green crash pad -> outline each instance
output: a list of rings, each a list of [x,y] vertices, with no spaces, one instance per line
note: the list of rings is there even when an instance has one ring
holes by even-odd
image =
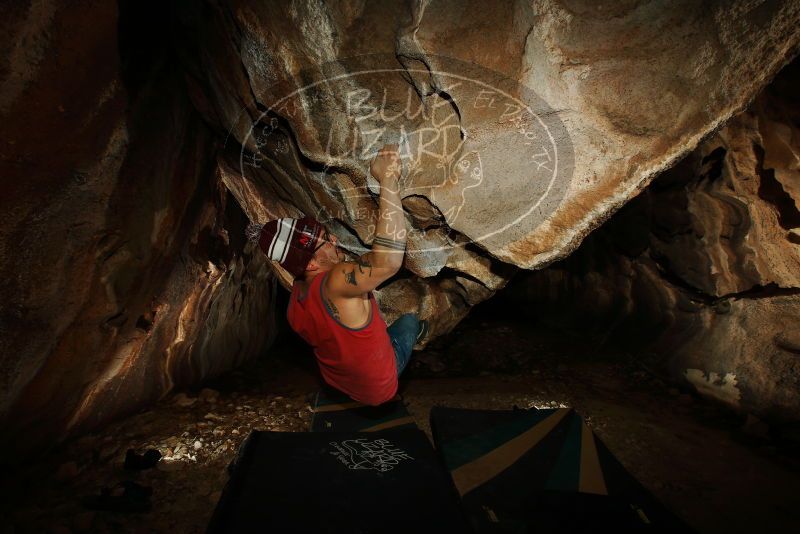
[[[668,511],[630,474],[585,424],[573,409],[559,409],[495,411],[435,407],[431,412],[431,424],[435,445],[462,499],[462,505],[473,528],[478,532],[598,532],[602,531],[691,532],[687,525]]]

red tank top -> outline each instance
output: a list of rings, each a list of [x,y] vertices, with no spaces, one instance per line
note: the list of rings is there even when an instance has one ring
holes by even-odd
[[[376,405],[391,399],[396,394],[398,383],[395,354],[388,334],[386,325],[373,294],[369,293],[371,307],[367,324],[359,328],[349,328],[333,317],[329,308],[322,298],[322,286],[328,273],[323,275],[315,275],[311,282],[307,294],[301,300],[299,284],[293,286],[287,313],[288,321],[293,330],[313,347],[322,377],[327,383],[348,395],[355,400],[367,404]]]

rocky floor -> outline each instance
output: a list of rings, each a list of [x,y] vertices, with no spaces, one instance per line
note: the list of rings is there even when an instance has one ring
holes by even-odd
[[[671,387],[641,363],[647,358],[634,358],[555,335],[547,329],[473,314],[450,335],[415,355],[400,390],[419,426],[429,433],[428,414],[433,405],[495,409],[518,407],[573,406],[628,469],[666,505],[700,532],[755,532],[800,531],[800,458],[793,446],[773,440],[771,430],[764,423],[742,417]],[[285,338],[268,359],[234,373],[198,391],[173,394],[151,409],[120,421],[96,433],[66,443],[33,465],[17,467],[3,485],[3,532],[203,532],[227,478],[226,467],[249,430],[305,431],[312,415],[306,398],[319,387],[311,352],[291,338]],[[116,485],[128,479],[152,490],[149,512],[103,512],[88,510],[85,501]],[[136,472],[123,469],[127,450],[157,449],[163,456],[154,468]]]

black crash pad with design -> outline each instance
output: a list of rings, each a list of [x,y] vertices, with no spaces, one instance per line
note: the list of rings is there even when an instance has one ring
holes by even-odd
[[[496,411],[457,409],[436,407],[431,412],[431,425],[436,447],[462,499],[463,508],[472,527],[480,533],[521,532],[692,532],[683,522],[664,508],[619,462],[572,409],[560,409]]]
[[[371,432],[393,428],[416,428],[416,425],[399,396],[379,406],[370,406],[355,401],[340,393],[324,389],[316,393],[312,403],[313,414],[309,431],[316,432],[333,432],[352,431]]]
[[[361,533],[398,532],[469,532],[455,490],[424,433],[415,428],[378,431],[369,433],[345,432],[290,433],[270,432],[252,432],[241,447],[230,478],[212,518],[208,532],[318,533],[323,532]]]

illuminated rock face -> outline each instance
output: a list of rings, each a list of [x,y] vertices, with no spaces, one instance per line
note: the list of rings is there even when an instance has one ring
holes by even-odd
[[[493,3],[433,0],[425,2],[350,2],[339,5],[305,2],[291,4],[235,2],[216,11],[185,10],[179,16],[194,38],[180,41],[196,107],[221,133],[230,134],[219,164],[226,183],[252,219],[260,221],[286,215],[312,214],[328,223],[348,249],[362,253],[373,240],[378,200],[369,192],[368,155],[384,142],[400,141],[407,168],[402,193],[408,231],[407,276],[384,287],[377,296],[389,320],[411,310],[431,320],[434,336],[450,330],[474,304],[492,296],[519,268],[536,269],[569,255],[589,232],[744,106],[799,49],[800,6],[794,1],[751,6],[748,2],[683,2],[669,6],[637,1],[610,3],[563,1]]]
[[[157,399],[174,386],[197,382],[256,356],[269,347],[273,270],[243,239],[244,223],[286,215],[313,214],[325,221],[350,251],[365,252],[373,240],[377,204],[366,171],[371,148],[384,141],[402,141],[406,166],[403,195],[409,245],[402,275],[377,292],[387,321],[412,310],[431,320],[433,337],[448,331],[477,303],[494,295],[520,268],[537,269],[570,254],[595,227],[745,105],[798,50],[798,2],[687,1],[667,6],[650,2],[575,2],[495,3],[433,0],[428,2],[279,2],[172,3],[170,16],[154,16],[128,1],[93,7],[17,2],[6,8],[0,47],[6,51],[0,85],[0,160],[5,224],[0,229],[0,411],[3,427],[22,437],[11,445],[21,449],[95,425]],[[763,255],[760,267],[698,282],[728,290],[763,274],[789,272]]]
[[[674,379],[741,410],[775,421],[800,421],[800,373],[797,366],[800,343],[800,115],[800,60],[790,64],[745,112],[737,116],[672,169],[655,180],[649,188],[583,242],[574,255],[548,268],[513,280],[513,295],[533,309],[548,310],[541,318],[557,325],[583,329],[602,339],[627,340],[638,353],[652,354],[650,365],[664,364]]]
[[[187,99],[181,77],[146,54],[159,50],[136,42],[138,56],[127,53],[127,64],[121,65],[117,40],[125,55],[125,35],[119,33],[115,4],[62,7],[39,2],[3,12],[10,31],[2,36],[2,50],[14,50],[0,87],[0,200],[5,218],[0,233],[0,421],[3,431],[2,449],[28,453],[72,432],[82,431],[157,400],[174,386],[186,386],[232,368],[264,352],[270,340],[272,276],[262,257],[243,252],[245,216],[219,182],[215,170],[213,137]]]

